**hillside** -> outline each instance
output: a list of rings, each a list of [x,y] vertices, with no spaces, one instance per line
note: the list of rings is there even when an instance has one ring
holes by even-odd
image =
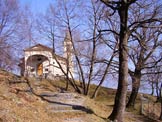
[[[66,92],[63,90],[65,83],[61,80],[53,81],[42,79],[43,80],[33,78],[27,79],[14,75],[3,70],[0,70],[0,103],[1,101],[0,108],[0,122],[106,122],[106,119],[111,112],[113,105],[113,101],[115,93],[115,90],[104,88],[103,87],[99,93],[99,97],[94,100],[76,93],[70,88],[68,92]],[[147,110],[147,106],[145,106],[145,116],[139,115],[140,102],[138,98],[137,102],[136,109],[132,112],[127,111],[125,115],[125,122],[157,122],[159,121],[148,118],[149,116],[155,119],[157,119],[160,109],[160,104],[150,104],[149,108],[154,108],[154,112],[150,112],[148,117]],[[155,101],[153,97],[147,96],[153,101]],[[91,88],[96,87],[92,85]],[[148,109],[151,110],[153,109]]]

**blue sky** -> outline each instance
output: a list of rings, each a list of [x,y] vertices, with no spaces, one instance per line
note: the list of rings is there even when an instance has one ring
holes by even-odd
[[[20,0],[20,4],[24,6],[24,5],[28,5],[31,9],[32,12],[36,14],[39,13],[44,13],[48,7],[50,3],[54,3],[54,0]]]

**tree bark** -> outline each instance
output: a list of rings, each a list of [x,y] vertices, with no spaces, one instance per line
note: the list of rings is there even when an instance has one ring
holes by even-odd
[[[154,84],[155,83],[151,82],[151,86],[152,90],[151,95],[154,95]]]
[[[159,85],[157,81],[156,83],[156,89],[157,101],[156,99],[157,102],[160,101],[160,89],[158,85]]]
[[[66,79],[66,85],[65,90],[67,91],[69,87],[69,82],[67,78]]]
[[[160,120],[162,120],[162,98],[160,99],[161,103],[161,113],[159,119]]]
[[[120,34],[119,51],[119,74],[118,83],[118,87],[115,98],[115,102],[113,110],[111,114],[108,118],[111,120],[121,122],[123,122],[124,115],[126,102],[127,87],[128,79],[128,50],[127,46],[128,44],[128,40],[129,34],[127,26],[128,12],[128,4],[123,1],[122,1],[121,5],[119,10],[118,10],[120,18]]]
[[[131,76],[132,78],[132,91],[129,99],[126,107],[129,108],[134,108],[136,97],[137,97],[140,85],[141,74],[139,70],[138,74],[137,72],[133,73],[135,74]]]
[[[159,119],[162,120],[162,84],[161,82],[160,91],[160,96],[161,108],[161,113]]]

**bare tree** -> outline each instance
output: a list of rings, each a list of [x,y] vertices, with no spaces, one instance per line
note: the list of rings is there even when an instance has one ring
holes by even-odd
[[[100,80],[98,85],[96,87],[94,92],[92,96],[92,98],[95,98],[97,95],[100,88],[102,84],[106,78],[106,76],[107,76],[112,62],[114,57],[115,57],[115,56],[117,52],[116,47],[117,49],[118,43],[116,43],[114,49],[113,48],[113,53],[110,58],[108,62],[106,63],[107,65],[105,69],[104,74],[102,76],[101,80]]]
[[[110,79],[106,76],[110,76],[114,73],[110,73],[115,71],[111,69],[115,69],[116,66],[118,69],[118,62],[116,65],[115,61],[116,63],[115,59],[118,59],[118,54],[119,38],[119,34],[117,33],[119,28],[116,26],[115,25],[117,24],[113,24],[116,22],[112,22],[109,17],[108,17],[104,15],[103,18],[102,18],[109,29],[110,30],[105,29],[107,30],[102,30],[102,28],[101,28],[97,31],[99,31],[99,37],[101,42],[100,43],[105,45],[107,47],[103,47],[109,50],[106,50],[109,52],[109,56],[105,56],[104,54],[104,58],[96,59],[96,63],[104,63],[106,64],[105,69],[100,77],[102,77],[97,81],[99,81],[98,85],[96,87],[94,92],[92,96],[92,98],[95,98],[96,97],[99,90],[101,86],[105,80],[106,79]],[[98,48],[100,49],[99,45]],[[111,37],[111,38],[108,37],[112,36]],[[110,33],[113,32],[115,33]],[[103,10],[105,10],[104,8]]]
[[[37,28],[41,36],[41,38],[44,38],[45,40],[50,42],[50,45],[52,45],[53,52],[55,53],[56,51],[56,46],[59,46],[57,45],[56,45],[58,40],[59,39],[64,38],[58,35],[59,31],[58,33],[58,28],[60,24],[57,18],[58,14],[56,10],[52,4],[50,4],[45,14],[43,15],[38,15],[39,17],[38,19],[37,17]],[[43,18],[41,19],[40,20],[40,16]]]
[[[86,7],[86,13],[87,19],[85,19],[86,26],[88,22],[88,29],[86,30],[88,37],[84,37],[84,39],[75,41],[75,45],[77,49],[77,53],[75,54],[78,58],[80,63],[80,66],[78,65],[79,63],[77,63],[78,71],[79,76],[80,74],[80,79],[83,90],[83,94],[85,95],[89,95],[89,94],[91,83],[97,83],[98,81],[98,84],[92,96],[93,99],[96,95],[97,95],[98,91],[102,84],[105,80],[109,70],[110,66],[111,63],[116,51],[116,47],[112,52],[115,53],[111,56],[107,56],[107,55],[103,53],[103,51],[108,51],[110,45],[109,43],[107,47],[106,40],[102,37],[102,39],[99,31],[102,26],[102,22],[104,14],[104,9],[102,3],[96,4],[94,0],[91,0],[91,4],[88,4]],[[114,43],[113,46],[118,44],[119,43]],[[101,49],[102,51],[102,55],[99,53],[101,53]],[[83,69],[85,70],[81,70],[81,68]]]
[[[78,69],[78,70],[80,74],[82,83],[83,83],[83,88],[82,86],[83,90],[82,93],[85,94],[86,94],[85,89],[86,88],[85,85],[85,81],[83,68],[81,64],[81,59],[79,58],[79,54],[77,49],[76,47],[75,38],[74,34],[75,36],[75,30],[79,27],[79,23],[75,23],[77,20],[78,22],[79,16],[77,12],[79,8],[80,8],[82,3],[78,1],[79,2],[68,1],[68,2],[64,0],[63,1],[59,1],[60,10],[62,10],[59,13],[60,16],[58,18],[65,23],[62,24],[62,27],[65,27],[69,34],[69,40],[71,44],[72,48],[73,57],[71,57],[71,61],[72,61],[74,65],[74,62],[76,62]],[[77,85],[76,86],[78,90],[80,94],[81,92]],[[66,68],[68,69],[68,67]],[[68,70],[67,71],[68,74]]]
[[[160,38],[159,38],[161,34],[161,29],[158,27],[161,26],[160,19],[161,21],[160,16],[161,12],[160,11],[160,5],[156,6],[154,4],[153,6],[153,1],[151,1],[152,4],[149,4],[151,3],[144,1],[140,1],[142,2],[138,2],[138,4],[134,4],[134,6],[132,6],[130,13],[132,13],[132,17],[134,16],[135,19],[131,18],[130,19],[132,20],[130,20],[132,24],[130,24],[132,27],[132,31],[131,35],[132,37],[130,40],[130,44],[129,42],[130,48],[129,57],[134,67],[136,67],[132,71],[130,67],[129,69],[129,73],[132,79],[132,91],[129,100],[127,104],[127,107],[134,107],[135,103],[136,95],[137,97],[138,91],[140,86],[141,78],[145,69],[149,68],[154,67],[155,64],[161,60],[161,57],[158,57],[152,64],[152,66],[148,67],[148,66],[150,63],[150,59],[154,54],[159,47],[161,42]],[[139,12],[143,10],[145,10],[145,13],[140,14],[142,13]],[[150,9],[149,8],[153,8],[150,12]],[[134,23],[138,23],[139,24],[134,24]],[[141,5],[140,6],[140,7],[137,6]],[[136,10],[133,9],[136,8]]]
[[[76,2],[76,4],[71,5],[72,3],[64,1],[60,1],[62,2],[59,2],[60,10],[58,18],[62,21],[64,22],[62,26],[65,26],[69,32],[69,40],[70,40],[72,45],[74,58],[73,61],[75,60],[75,62],[78,72],[77,72],[80,76],[80,81],[82,84],[82,93],[87,96],[89,89],[92,78],[93,71],[95,58],[96,50],[96,41],[97,37],[96,36],[97,25],[99,20],[91,20],[94,21],[94,25],[92,35],[93,35],[92,39],[90,39],[86,40],[92,42],[92,55],[89,60],[89,58],[88,59],[90,63],[90,64],[86,62],[87,60],[85,59],[89,56],[85,55],[85,53],[79,51],[77,47],[78,46],[80,49],[81,45],[77,45],[77,43],[74,36],[76,28],[80,27],[79,26],[79,23],[77,23],[75,24],[74,20],[78,19],[78,14],[74,12],[75,9],[78,5],[79,7],[81,3]],[[85,70],[88,66],[89,68],[89,70],[87,74],[86,75]],[[82,44],[80,43],[78,43],[78,44]],[[86,58],[83,58],[85,56]],[[83,45],[86,46],[88,45]],[[86,63],[85,65],[85,61]],[[94,6],[94,3],[93,4]],[[91,50],[90,51],[91,53]]]
[[[127,0],[115,1],[101,0],[106,6],[112,10],[112,15],[116,13],[114,12],[118,12],[118,14],[120,18],[119,22],[120,24],[119,41],[119,72],[118,83],[118,87],[117,92],[115,98],[115,104],[112,112],[110,116],[109,115],[109,119],[114,120],[112,121],[118,120],[116,121],[122,122],[123,120],[124,113],[125,109],[126,98],[128,77],[128,41],[130,34],[129,29],[127,24],[128,22],[128,12],[130,5],[137,1],[135,0]]]
[[[103,5],[101,4],[95,4],[95,0],[91,0],[91,4],[86,5],[87,10],[85,14],[87,16],[89,16],[85,19],[85,23],[81,23],[86,25],[87,27],[87,21],[89,25],[87,30],[83,27],[86,31],[86,35],[88,35],[88,37],[83,39],[76,38],[76,32],[81,25],[81,24],[76,22],[79,18],[80,14],[78,14],[75,10],[77,6],[79,8],[81,3],[77,1],[75,5],[73,1],[58,1],[57,3],[58,9],[57,13],[55,9],[51,4],[43,20],[45,21],[39,20],[38,23],[38,28],[41,33],[47,38],[56,44],[61,42],[58,40],[62,38],[62,33],[59,34],[58,31],[65,30],[68,34],[68,39],[71,43],[73,48],[72,52],[74,56],[73,60],[73,64],[77,64],[75,66],[78,71],[77,72],[79,75],[81,84],[82,92],[85,96],[89,94],[90,84],[95,81],[95,82],[99,81],[99,84],[95,91],[94,96],[96,96],[99,88],[102,84],[106,78],[108,71],[109,68],[114,55],[111,58],[109,56],[101,55],[99,53],[100,48],[103,48],[104,51],[103,43],[105,46],[105,42],[100,43],[100,36],[98,32],[98,31],[100,27],[100,22],[104,13],[103,12]],[[67,76],[67,80],[70,73],[71,74],[69,71],[69,63],[67,59],[67,70],[62,72]],[[109,60],[109,58],[110,58],[110,62],[109,63],[105,63],[97,61],[97,60],[104,59]],[[79,92],[79,90],[76,85],[74,85],[74,79],[71,79],[73,82],[71,85],[76,87],[75,88]],[[69,80],[66,81],[68,81],[66,85],[68,89],[68,86]],[[113,46],[118,44],[116,42]],[[103,66],[103,69],[99,68]],[[56,59],[58,63],[60,62]],[[54,56],[54,58],[58,58],[56,57]],[[108,59],[104,58],[108,57]],[[60,67],[62,70],[64,69]],[[114,52],[116,52],[115,49]],[[68,55],[67,58],[68,60]]]
[[[38,29],[41,34],[43,34],[46,40],[50,40],[52,42],[53,48],[54,57],[61,70],[64,74],[66,77],[67,81],[66,85],[66,89],[68,89],[69,83],[71,84],[76,91],[80,93],[80,90],[76,84],[72,74],[70,68],[72,64],[72,58],[71,53],[75,52],[77,50],[73,48],[75,48],[74,45],[74,41],[72,33],[73,33],[73,29],[75,29],[75,24],[71,24],[73,23],[75,18],[76,18],[76,13],[75,9],[77,8],[76,3],[74,6],[74,2],[72,1],[68,1],[62,0],[64,1],[58,1],[54,3],[57,4],[57,11],[55,8],[51,3],[45,15],[43,15],[43,21],[41,20],[37,20],[38,25]],[[60,47],[60,45],[63,46],[62,44],[63,41],[60,41],[64,38],[65,38],[66,43],[64,46],[67,46],[67,50],[65,50],[67,55],[63,55],[66,57],[66,70],[62,67],[61,62],[57,59],[56,52],[59,52],[61,55],[61,48],[63,51],[63,47]],[[66,36],[64,37],[63,30],[66,34]],[[70,41],[71,45],[70,47],[68,44]],[[71,46],[72,46],[73,49],[71,49]],[[74,50],[76,50],[75,51],[71,51]]]
[[[146,75],[150,83],[151,82],[154,86],[155,84],[154,90],[155,88],[156,94],[153,94],[157,96],[157,98],[156,102],[160,102],[161,104],[161,111],[159,119],[162,120],[162,79],[161,81],[162,77],[162,69],[161,71],[162,67],[162,63],[161,65],[162,62],[157,62],[155,66],[150,69],[149,68]]]
[[[16,64],[17,59],[16,61],[15,49],[17,49],[18,41],[17,32],[18,34],[19,25],[18,27],[20,20],[20,11],[19,5],[17,0],[4,0],[6,1],[0,0],[0,9],[1,13],[0,14],[0,57],[1,55],[0,67],[5,69],[8,70],[13,70],[17,63]]]
[[[160,70],[162,66],[158,63],[158,65],[156,65],[150,69],[147,69],[147,73],[145,74],[146,78],[146,82],[149,82],[150,85],[152,90],[151,95],[156,95],[157,97],[157,101],[161,100],[160,99],[160,95],[161,97],[160,92],[160,83],[162,71]]]
[[[97,53],[100,46],[99,41],[99,35],[98,31],[101,24],[101,22],[103,15],[103,5],[101,4],[96,4],[94,0],[91,0],[91,4],[88,4],[90,5],[85,8],[87,8],[86,11],[87,18],[86,23],[88,23],[89,27],[88,25],[89,38],[87,39],[81,40],[84,41],[87,43],[87,47],[85,44],[84,46],[88,48],[83,51],[81,49],[80,51],[84,58],[84,64],[81,66],[86,65],[84,66],[88,69],[83,73],[88,75],[84,75],[85,79],[86,79],[86,83],[84,87],[85,87],[85,95],[89,95],[90,85],[95,79],[97,81],[99,78],[99,74],[102,72],[98,66],[101,65],[98,61],[98,64],[96,63],[99,57],[100,58],[103,56],[98,56]],[[103,67],[105,67],[104,65]]]

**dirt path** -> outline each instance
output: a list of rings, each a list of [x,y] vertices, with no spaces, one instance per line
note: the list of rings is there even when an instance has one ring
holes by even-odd
[[[105,122],[104,120],[96,116],[95,115],[92,110],[86,107],[85,105],[86,97],[76,93],[65,92],[63,93],[57,92],[53,92],[49,90],[48,90],[40,85],[39,86],[39,82],[36,82],[33,87],[33,88],[37,88],[34,91],[37,93],[39,93],[39,95],[43,100],[47,102],[46,111],[49,113],[54,115],[55,117],[55,122]],[[57,120],[56,118],[57,116]]]
[[[43,99],[44,100],[48,103],[46,107],[47,111],[52,114],[56,116],[54,117],[56,118],[57,115],[57,120],[55,119],[55,122],[105,122],[105,120],[100,117],[98,117],[101,116],[105,118],[107,117],[108,113],[111,113],[111,108],[108,109],[109,111],[106,110],[107,108],[104,109],[107,114],[106,115],[106,116],[99,112],[103,111],[103,108],[98,108],[97,111],[94,112],[86,106],[87,104],[86,97],[76,93],[65,92],[63,93],[57,92],[53,92],[39,85],[39,82],[36,82],[37,90],[36,90]],[[158,122],[157,120],[153,120],[149,118],[145,117],[141,115],[137,115],[133,114],[130,112],[126,112],[125,115],[127,121],[132,122]],[[96,113],[99,115],[99,116],[97,116]],[[91,101],[92,100],[88,101],[91,102]],[[91,104],[90,102],[89,104]],[[95,106],[96,108],[96,105]]]
[[[47,91],[45,92],[40,94],[44,99],[45,100],[49,103],[46,108],[48,111],[49,112],[58,115],[56,114],[65,115],[61,117],[60,118],[59,122],[94,122],[92,121],[99,122],[104,122],[103,120],[99,118],[94,115],[93,116],[93,111],[89,109],[84,106],[84,101],[85,103],[86,98],[81,95],[79,95],[75,93],[55,93],[47,92]]]

